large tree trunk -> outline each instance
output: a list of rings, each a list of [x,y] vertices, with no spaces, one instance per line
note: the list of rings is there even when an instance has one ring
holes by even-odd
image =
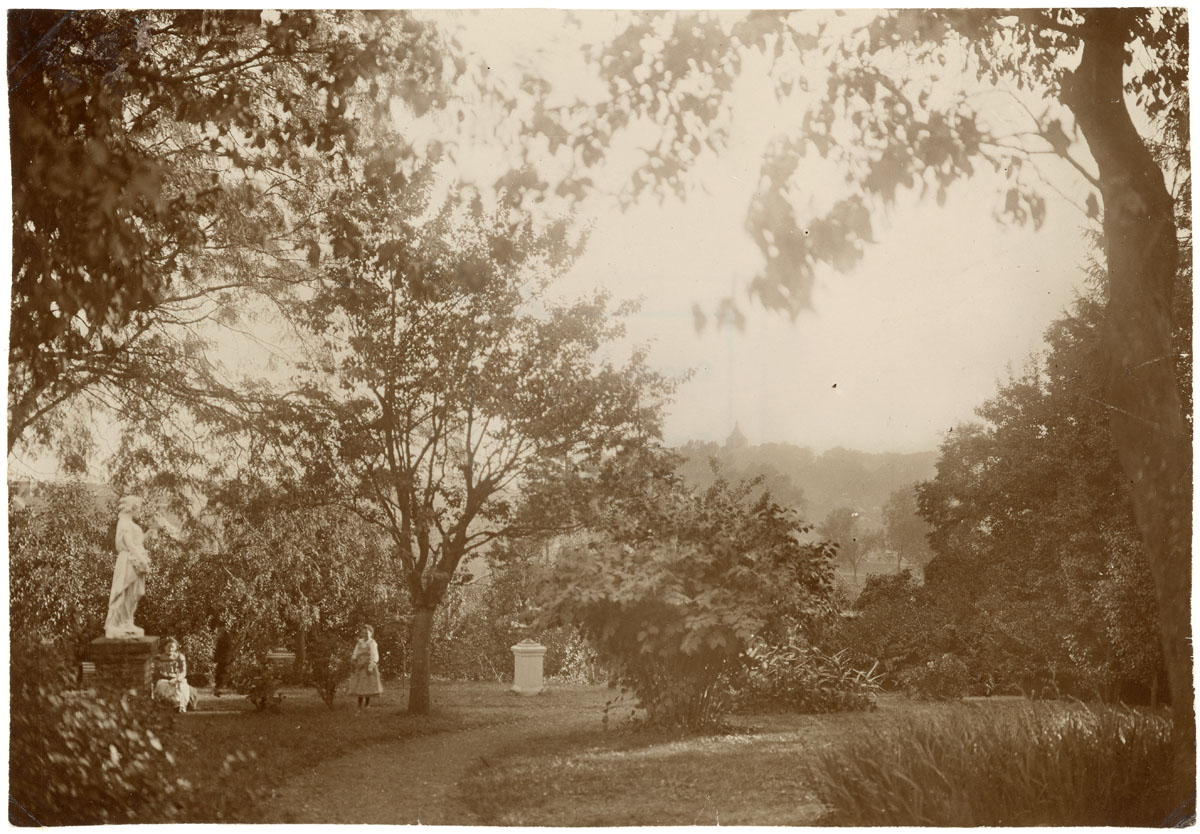
[[[1176,791],[1181,802],[1195,797],[1195,738],[1190,621],[1192,492],[1192,445],[1176,383],[1172,342],[1171,302],[1178,258],[1174,206],[1160,170],[1132,122],[1124,101],[1123,76],[1126,39],[1130,37],[1130,12],[1121,8],[1086,11],[1088,19],[1080,65],[1064,87],[1064,102],[1070,106],[1097,163],[1103,202],[1109,293],[1105,341],[1108,405],[1112,435],[1122,468],[1129,479],[1138,527],[1155,588],[1158,617],[1174,720]]]
[[[430,695],[429,688],[433,617],[435,609],[427,607],[418,607],[413,614],[410,653],[410,671],[408,715],[427,715],[430,708]]]

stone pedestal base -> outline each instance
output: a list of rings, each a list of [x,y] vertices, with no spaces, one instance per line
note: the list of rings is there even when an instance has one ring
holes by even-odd
[[[90,659],[95,665],[94,683],[99,687],[113,687],[128,690],[136,690],[140,694],[150,696],[152,686],[153,658],[156,654],[159,638],[151,635],[121,639],[99,638],[90,643]]]
[[[529,638],[511,647],[514,657],[514,684],[510,690],[520,695],[535,695],[540,693],[544,690],[543,675],[543,658],[547,649]]]

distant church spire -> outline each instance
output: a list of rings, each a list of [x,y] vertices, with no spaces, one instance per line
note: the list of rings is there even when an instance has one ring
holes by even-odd
[[[736,422],[734,428],[725,442],[724,447],[730,450],[743,448],[749,445],[749,441],[740,429],[740,427]]]

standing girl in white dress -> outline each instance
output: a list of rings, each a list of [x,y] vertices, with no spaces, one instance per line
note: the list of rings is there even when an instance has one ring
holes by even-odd
[[[369,707],[370,698],[383,692],[378,667],[379,656],[377,644],[373,638],[373,628],[369,625],[364,625],[351,655],[352,672],[348,684],[348,693],[357,696],[357,708]]]

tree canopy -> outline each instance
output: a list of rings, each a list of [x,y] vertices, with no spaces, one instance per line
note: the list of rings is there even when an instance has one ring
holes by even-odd
[[[238,331],[251,297],[280,301],[304,277],[303,266],[317,255],[316,228],[323,173],[350,164],[363,117],[378,118],[398,96],[419,112],[440,101],[441,51],[433,31],[402,14],[170,10],[146,11],[10,11],[9,15],[10,132],[14,219],[8,449],[23,439],[45,439],[65,407],[82,394],[115,413],[147,413],[162,422],[176,405],[217,409],[237,393],[239,380],[221,372],[205,347],[213,325]]]

